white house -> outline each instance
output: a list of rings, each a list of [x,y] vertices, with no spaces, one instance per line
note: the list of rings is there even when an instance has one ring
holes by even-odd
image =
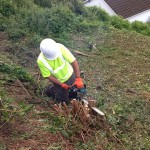
[[[136,21],[146,22],[150,22],[150,9],[147,10],[142,12],[127,18],[125,18],[131,22],[138,20]]]
[[[87,0],[85,1],[84,2],[85,6],[89,7],[90,6],[95,6],[100,7],[106,11],[109,15],[119,15],[123,17],[131,22],[135,21],[150,22],[150,0]]]

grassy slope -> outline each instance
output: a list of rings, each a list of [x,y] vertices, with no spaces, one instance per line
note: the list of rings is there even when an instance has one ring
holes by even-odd
[[[146,149],[148,150],[149,145],[149,141],[148,137],[149,131],[148,125],[149,125],[149,113],[150,108],[149,101],[150,97],[149,80],[150,72],[149,68],[150,64],[149,63],[150,55],[149,51],[150,47],[150,38],[140,35],[133,33],[111,29],[100,29],[97,31],[92,31],[89,33],[75,35],[71,35],[70,41],[71,45],[66,45],[74,50],[77,49],[82,51],[92,56],[91,57],[77,56],[78,62],[79,60],[81,70],[84,71],[85,77],[84,79],[87,85],[88,94],[98,101],[98,107],[103,110],[106,114],[107,121],[109,122],[111,129],[110,135],[117,137],[120,141],[119,143],[108,140],[108,134],[105,129],[101,129],[95,132],[95,138],[96,136],[95,144],[85,143],[89,146],[93,147],[93,149],[98,149],[99,141],[102,141],[103,149]],[[96,44],[96,49],[90,50],[87,47],[89,42]],[[87,149],[81,144],[73,143],[77,149]],[[33,139],[31,135],[25,138]],[[19,142],[20,136],[17,135],[18,139],[15,139]],[[59,144],[59,143],[54,144],[56,148]],[[61,141],[60,145],[64,145]],[[31,63],[36,64],[34,61]],[[39,137],[39,134],[35,135]],[[34,70],[33,66],[31,69]],[[29,60],[32,61],[32,58]]]
[[[149,117],[150,111],[149,103],[150,97],[150,68],[149,70],[150,62],[149,63],[150,55],[150,38],[139,35],[132,33],[119,31],[112,29],[106,33],[101,30],[98,32],[96,31],[91,33],[91,38],[96,44],[96,50],[90,51],[91,58],[80,58],[80,64],[84,71],[86,76],[85,81],[87,82],[89,93],[97,99],[99,104],[99,108],[103,110],[106,114],[107,118],[112,125],[112,129],[115,135],[121,139],[125,145],[126,149],[146,149],[150,146],[148,138],[149,130],[148,124],[150,123]],[[85,40],[88,35],[83,37]]]

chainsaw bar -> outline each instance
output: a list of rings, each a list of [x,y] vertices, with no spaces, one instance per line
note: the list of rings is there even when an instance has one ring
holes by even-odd
[[[102,111],[95,107],[92,107],[87,100],[83,99],[81,100],[85,103],[84,104],[88,105],[90,109],[91,109],[98,114],[102,116],[106,115],[102,112]]]

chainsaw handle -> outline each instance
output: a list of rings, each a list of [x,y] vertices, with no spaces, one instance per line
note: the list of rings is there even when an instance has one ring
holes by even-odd
[[[78,92],[78,89],[76,85],[71,86],[68,90],[69,90],[70,93],[70,91],[74,92]]]
[[[79,92],[83,93],[81,92],[85,93],[86,89],[86,85],[84,83],[84,87],[79,89],[78,89],[76,85],[71,86],[68,90],[70,92],[75,92],[73,93],[77,92]]]

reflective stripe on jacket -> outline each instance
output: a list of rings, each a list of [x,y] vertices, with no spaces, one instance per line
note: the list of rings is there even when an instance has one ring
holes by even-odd
[[[58,80],[60,76],[62,80],[68,79],[69,76],[70,78],[69,73],[71,69],[70,63],[69,65],[66,60],[65,61],[63,57],[61,54],[60,58],[62,62],[61,66],[57,66],[57,68],[53,69],[52,68],[48,63],[42,54],[39,56],[39,60],[41,60],[44,65],[48,68],[52,75],[58,78]],[[65,76],[62,76],[61,72],[63,71],[61,70],[65,70],[66,74]]]

